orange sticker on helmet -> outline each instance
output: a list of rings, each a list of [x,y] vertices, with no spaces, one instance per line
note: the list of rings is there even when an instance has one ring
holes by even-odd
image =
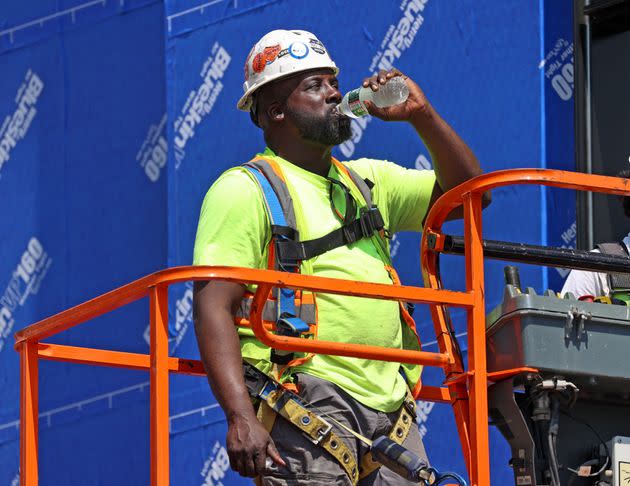
[[[245,80],[248,81],[249,79],[249,63],[251,56],[253,52],[253,48],[248,55],[244,66],[244,72]]]
[[[270,47],[266,47],[263,52],[263,55],[267,64],[271,64],[277,58],[278,54],[280,51],[280,45],[279,44]]]
[[[259,53],[254,56],[252,63],[252,68],[255,73],[261,73],[264,69],[266,64],[263,57],[263,53]]]
[[[255,55],[252,61],[252,70],[257,73],[261,73],[265,69],[266,65],[270,64],[276,60],[280,51],[280,45],[278,44],[274,46],[265,47],[263,51]]]

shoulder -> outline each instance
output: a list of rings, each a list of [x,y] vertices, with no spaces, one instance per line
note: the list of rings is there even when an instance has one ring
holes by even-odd
[[[362,158],[356,160],[343,162],[344,165],[354,170],[363,178],[368,178],[378,186],[385,187],[393,187],[397,190],[401,189],[401,185],[406,187],[417,188],[423,191],[432,189],[435,180],[435,174],[433,170],[420,170],[413,168],[408,168],[387,160],[383,160],[367,158]]]
[[[261,190],[253,175],[246,169],[242,167],[235,167],[221,174],[208,190],[203,199],[200,214],[200,220],[215,220],[221,215],[231,215],[241,220],[248,220],[254,217],[261,217],[265,212]]]
[[[255,188],[257,184],[253,175],[243,166],[238,166],[229,169],[222,173],[211,186],[211,189],[216,187],[243,188]]]
[[[362,158],[343,162],[342,164],[358,173],[361,177],[373,179],[383,170],[386,170],[388,165],[398,167],[400,167],[389,161],[367,158]]]
[[[341,162],[346,166],[351,168],[361,175],[367,173],[382,177],[393,177],[403,175],[408,175],[412,174],[419,175],[428,175],[433,174],[433,170],[420,170],[413,168],[408,168],[388,160],[384,160],[368,158],[361,158],[359,159]]]
[[[210,187],[205,196],[204,201],[209,199],[230,201],[232,206],[232,204],[239,201],[244,202],[248,201],[253,202],[260,200],[260,189],[254,177],[246,168],[238,166],[230,169],[222,173]]]

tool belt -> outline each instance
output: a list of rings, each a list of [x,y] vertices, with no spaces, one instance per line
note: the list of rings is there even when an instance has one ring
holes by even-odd
[[[255,400],[260,400],[257,416],[259,420],[270,433],[276,417],[280,415],[302,431],[311,442],[325,450],[334,457],[344,470],[354,485],[380,467],[380,463],[373,460],[370,453],[366,453],[358,467],[353,453],[347,445],[333,430],[332,424],[309,409],[299,396],[281,384],[272,379],[248,363],[243,363],[245,382],[250,397]],[[409,392],[400,409],[398,417],[388,437],[397,443],[402,444],[407,437],[415,417],[415,401]]]

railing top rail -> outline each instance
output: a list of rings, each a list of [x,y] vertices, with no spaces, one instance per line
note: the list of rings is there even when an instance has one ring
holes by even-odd
[[[461,307],[470,307],[472,301],[467,293],[416,287],[369,283],[248,268],[199,266],[195,267],[175,267],[153,273],[25,328],[15,334],[16,347],[26,340],[46,338],[147,296],[151,287],[193,280],[207,280],[212,279],[252,284],[272,284],[276,286],[298,288],[318,292],[386,299],[400,299],[420,303],[438,302]],[[493,188],[514,184],[533,184],[621,195],[630,195],[630,180],[613,177],[545,169],[513,169],[487,173],[470,180],[449,191],[438,200],[427,216],[426,227],[438,231],[449,212],[461,204],[466,194],[480,194]],[[426,264],[426,255],[421,260]]]
[[[470,295],[466,293],[409,286],[395,286],[388,284],[371,283],[266,270],[236,267],[214,266],[189,266],[170,268],[151,274],[31,325],[15,333],[16,348],[27,340],[34,339],[41,340],[114,310],[148,295],[151,287],[164,284],[168,285],[188,281],[218,280],[258,285],[269,284],[279,287],[299,288],[311,291],[381,299],[403,300],[418,303],[442,302],[459,307],[469,307],[473,304]]]
[[[542,185],[584,191],[598,192],[619,195],[630,195],[630,179],[550,169],[522,168],[496,171],[480,175],[463,183],[447,192],[438,199],[431,209],[426,219],[425,228],[440,230],[441,225],[452,210],[462,204],[463,199],[466,194],[475,194],[479,195],[494,188],[510,185]]]

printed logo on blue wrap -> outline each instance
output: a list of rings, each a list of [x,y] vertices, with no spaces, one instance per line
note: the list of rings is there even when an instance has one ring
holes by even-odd
[[[210,454],[204,463],[201,473],[203,480],[202,486],[221,486],[225,483],[221,482],[229,471],[229,457],[225,448],[223,445],[216,441]]]
[[[6,287],[0,297],[0,352],[15,326],[15,312],[24,305],[29,297],[38,293],[40,286],[50,267],[52,260],[40,242],[36,237],[32,237],[29,241],[16,266]]]
[[[39,97],[44,87],[44,83],[38,75],[29,69],[26,74],[24,82],[19,88],[15,99],[16,103],[16,107],[14,112],[6,117],[0,124],[0,171],[4,164],[10,159],[12,150],[15,148],[19,141],[23,139],[28,132],[32,122],[37,113],[36,105]]]

